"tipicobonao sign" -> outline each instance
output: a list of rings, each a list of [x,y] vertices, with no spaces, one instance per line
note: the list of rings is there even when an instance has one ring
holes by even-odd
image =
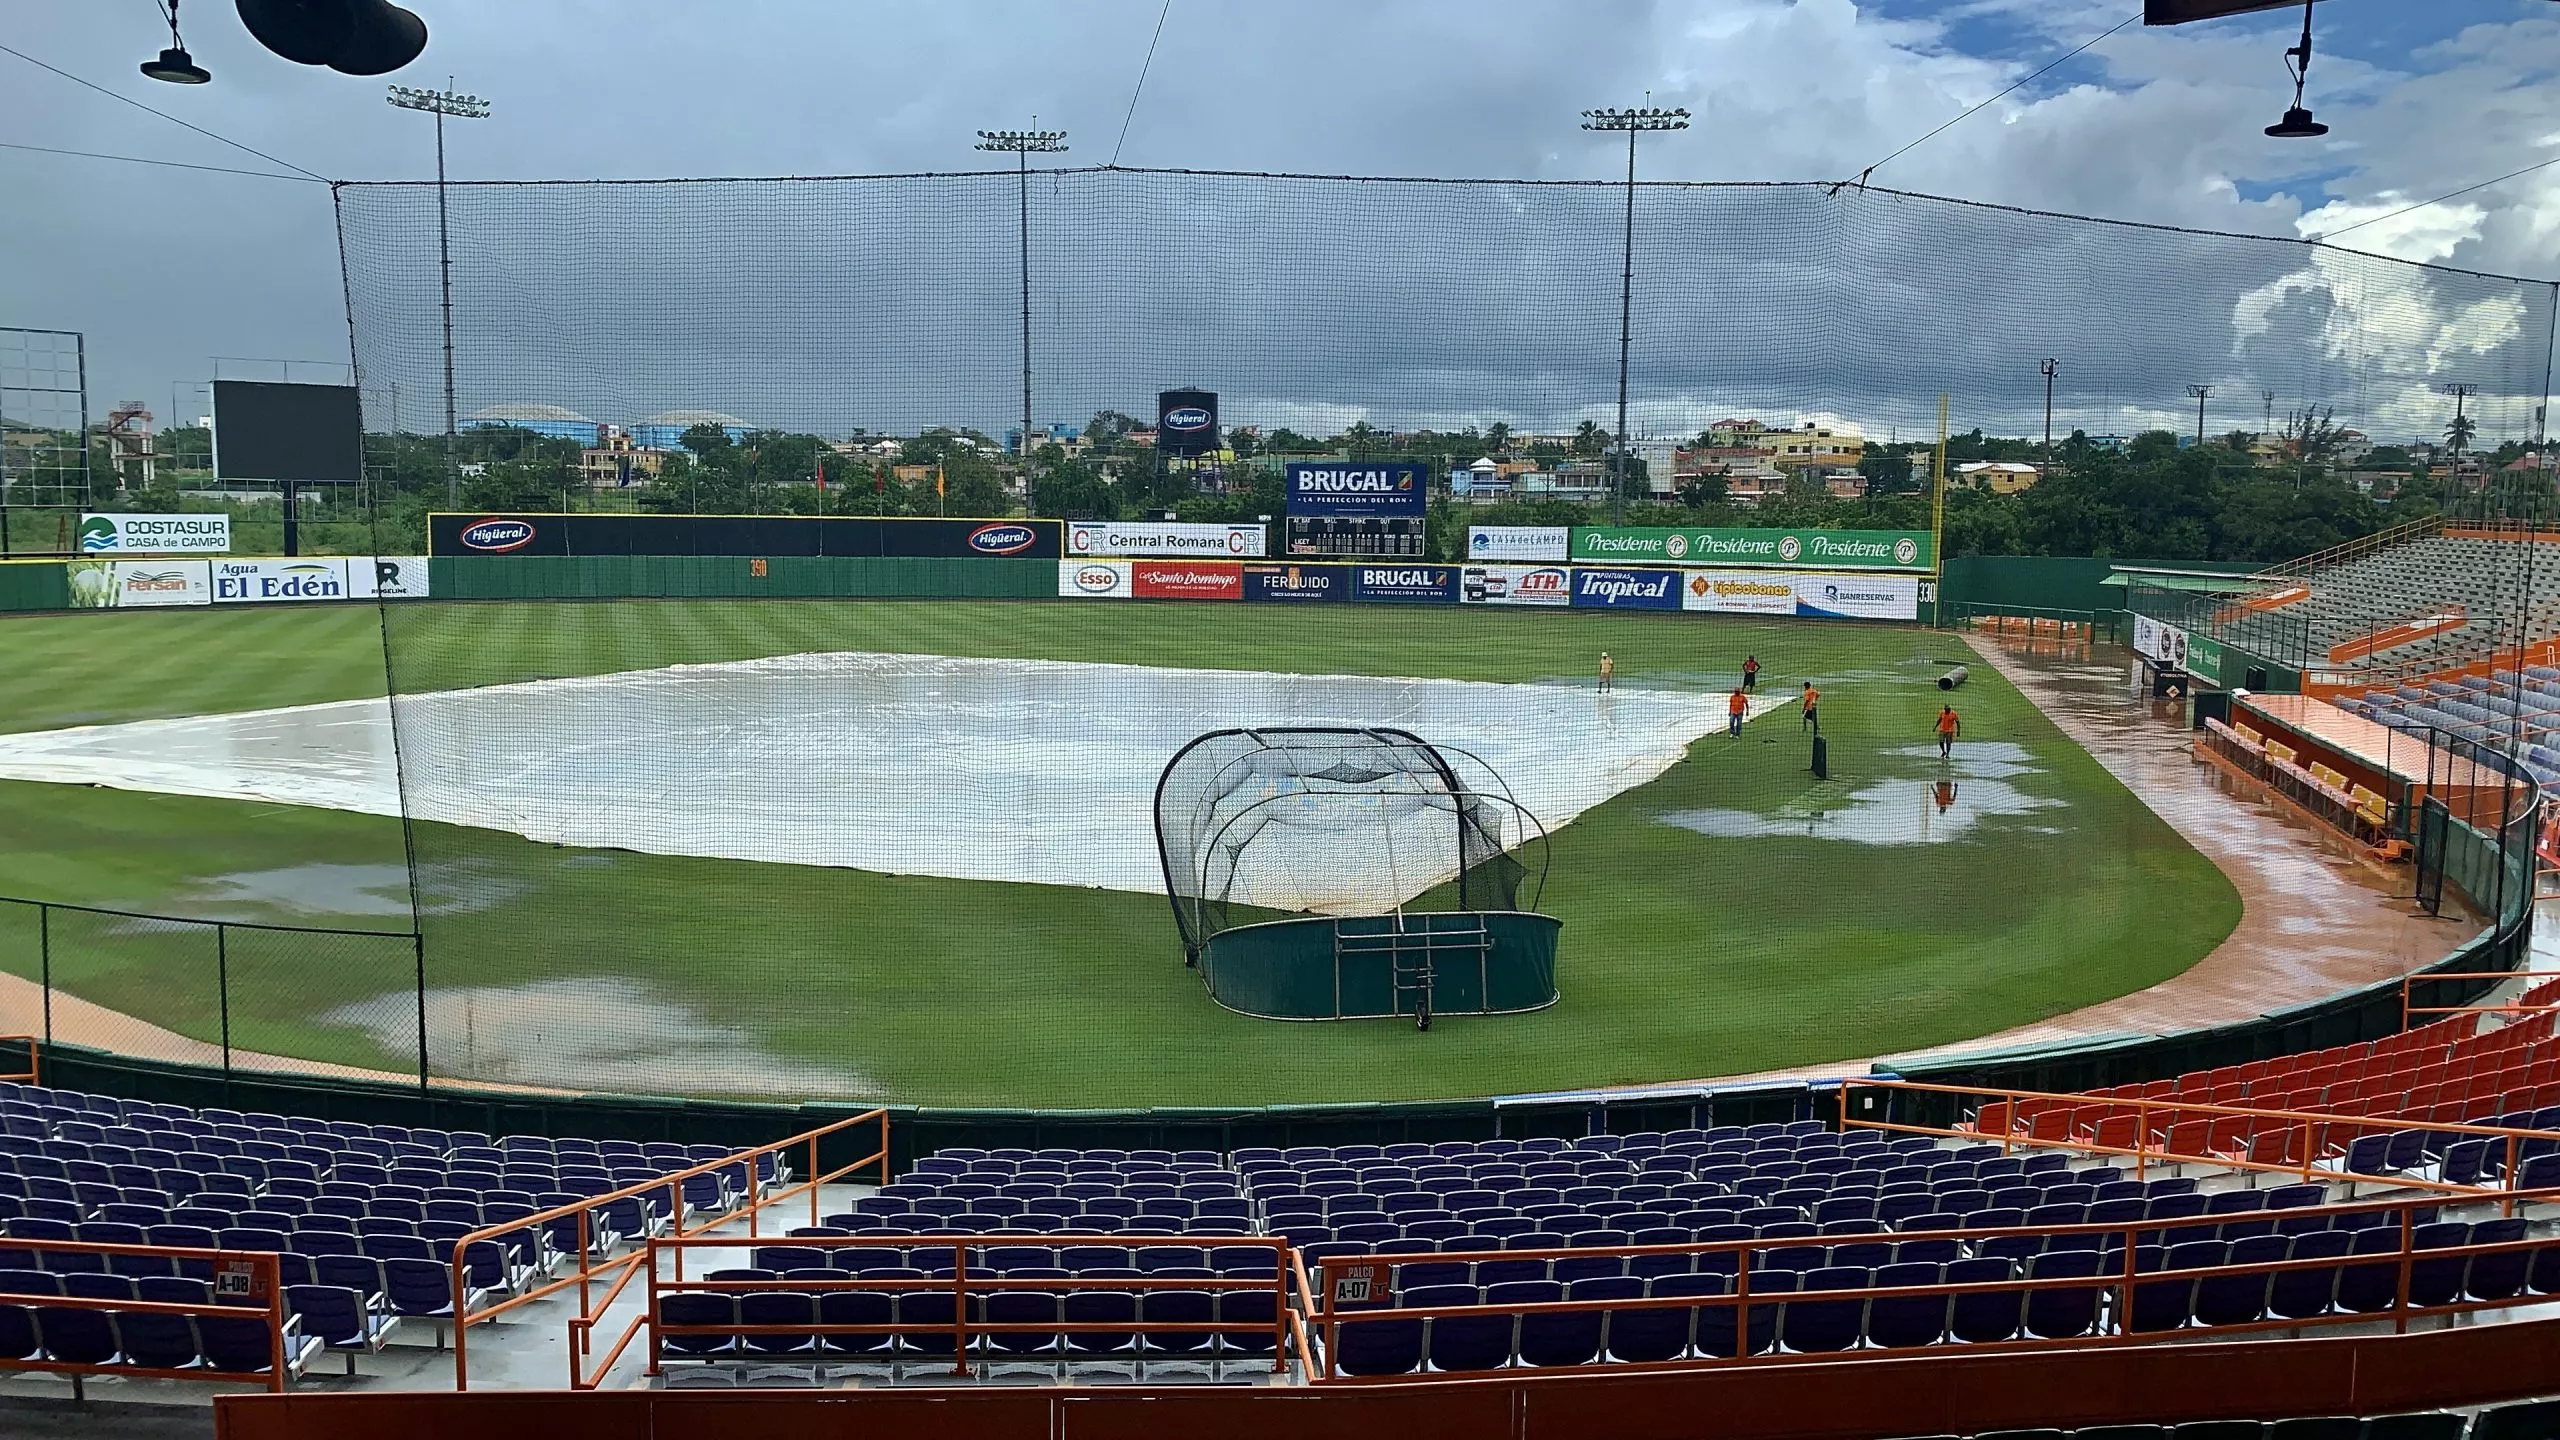
[[[1933,568],[1935,559],[1929,533],[1906,531],[1597,527],[1575,527],[1571,532],[1571,558],[1577,562],[1661,565],[1739,565],[1828,569],[1923,570]]]

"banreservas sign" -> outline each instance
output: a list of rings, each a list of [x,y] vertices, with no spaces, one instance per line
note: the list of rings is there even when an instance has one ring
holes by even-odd
[[[1924,531],[1885,531],[1614,527],[1576,527],[1571,531],[1570,554],[1575,561],[1688,565],[1745,564],[1763,566],[1839,569],[1926,570],[1935,563],[1931,537]]]

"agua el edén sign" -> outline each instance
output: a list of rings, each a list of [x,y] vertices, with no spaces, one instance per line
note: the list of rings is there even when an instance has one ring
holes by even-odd
[[[1736,564],[1831,569],[1927,570],[1935,564],[1930,534],[1914,531],[1815,530],[1696,528],[1576,527],[1571,532],[1571,558],[1578,562],[1629,564],[1718,565]]]

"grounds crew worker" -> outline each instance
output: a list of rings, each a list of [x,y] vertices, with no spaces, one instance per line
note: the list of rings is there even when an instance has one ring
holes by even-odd
[[[1942,759],[1950,758],[1952,745],[1960,733],[1960,719],[1950,705],[1943,706],[1934,724]]]
[[[1742,667],[1742,690],[1747,693],[1756,691],[1756,681],[1760,666],[1755,655],[1747,655]]]
[[[1747,703],[1743,689],[1737,688],[1729,695],[1728,706],[1729,717],[1728,734],[1735,738],[1740,738],[1747,710]]]
[[[1817,709],[1820,693],[1809,680],[1803,683],[1800,731],[1809,728],[1818,734],[1819,730]]]
[[[1608,652],[1602,651],[1599,660],[1599,692],[1608,693],[1613,692],[1614,672],[1614,663]]]

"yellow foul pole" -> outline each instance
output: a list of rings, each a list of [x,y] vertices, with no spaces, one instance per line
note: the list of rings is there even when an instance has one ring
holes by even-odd
[[[1939,403],[1938,434],[1933,463],[1933,532],[1931,581],[1933,593],[1937,598],[1933,603],[1933,620],[1943,603],[1943,535],[1946,483],[1946,461],[1948,422],[1948,395],[1942,391]]]

